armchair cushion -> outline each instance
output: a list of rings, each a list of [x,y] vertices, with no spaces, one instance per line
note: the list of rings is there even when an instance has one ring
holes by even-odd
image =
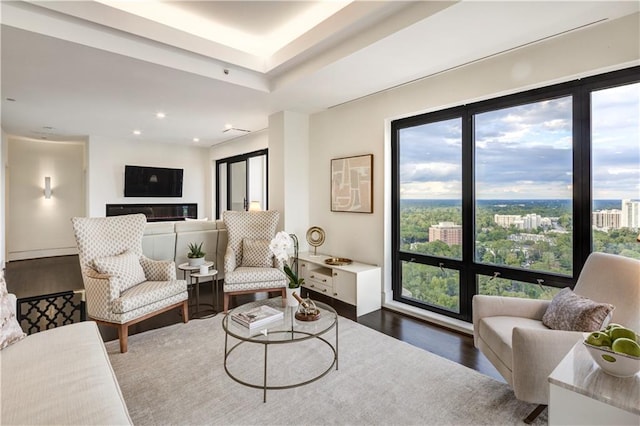
[[[585,297],[576,294],[568,287],[562,290],[553,298],[542,319],[543,324],[552,329],[557,330],[590,332],[601,329],[610,318],[608,319],[615,306],[607,303],[599,303]]]
[[[114,300],[112,304],[112,311],[117,314],[123,314],[156,302],[162,300],[168,299],[174,296],[185,292],[185,280],[174,280],[172,281],[147,281],[133,287],[123,292],[120,297]]]
[[[141,255],[140,259],[140,263],[144,271],[144,274],[147,280],[152,281],[164,281],[175,280],[176,278],[175,262],[170,260],[154,260]]]
[[[94,259],[94,263],[97,273],[109,275],[111,284],[116,291],[122,292],[146,280],[145,274],[140,262],[138,254],[128,251],[119,255],[102,257]]]
[[[272,267],[273,263],[273,255],[269,247],[270,240],[260,239],[244,238],[242,241],[242,261],[241,266],[248,267]]]
[[[245,283],[249,286],[247,288],[255,287],[257,283],[265,283],[265,288],[285,286],[287,281],[287,277],[282,270],[275,268],[240,267],[225,275],[224,286],[226,290],[228,285]]]

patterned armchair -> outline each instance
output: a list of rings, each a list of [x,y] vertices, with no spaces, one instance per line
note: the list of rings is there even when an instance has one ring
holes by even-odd
[[[175,308],[182,308],[183,321],[188,323],[188,299],[187,284],[185,280],[176,280],[174,261],[156,261],[145,257],[142,253],[142,238],[147,218],[141,214],[119,216],[102,218],[84,218],[76,217],[71,219],[79,252],[79,259],[86,295],[87,314],[92,319],[101,324],[117,327],[121,353],[127,352],[128,327],[150,317]]]
[[[228,310],[230,296],[238,294],[248,293],[280,291],[284,302],[286,298],[286,286],[288,281],[283,269],[283,263],[275,258],[268,247],[275,234],[279,220],[279,212],[273,211],[248,212],[242,211],[225,211],[222,216],[228,232],[228,243],[224,258],[224,312]]]

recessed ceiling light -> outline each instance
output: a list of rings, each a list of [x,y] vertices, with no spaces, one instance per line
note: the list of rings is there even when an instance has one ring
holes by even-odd
[[[233,125],[231,124],[225,124],[225,129],[232,129],[233,127]]]
[[[141,133],[141,131],[139,130],[133,130],[133,134],[136,135],[140,135]]]
[[[161,112],[157,112],[156,115],[156,116],[158,119],[162,119],[166,117],[165,113]]]
[[[193,138],[193,142],[198,142],[201,140],[198,138]]]

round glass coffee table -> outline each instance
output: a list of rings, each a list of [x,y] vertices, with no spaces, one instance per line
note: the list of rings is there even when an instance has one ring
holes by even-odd
[[[266,402],[267,390],[286,389],[305,385],[313,382],[323,377],[335,367],[338,371],[338,315],[333,308],[325,304],[314,301],[320,312],[318,319],[311,321],[303,321],[295,318],[296,307],[283,307],[281,298],[277,297],[244,304],[229,311],[222,320],[222,326],[225,332],[225,348],[224,365],[227,375],[238,383],[250,387],[263,390],[263,402]],[[294,344],[305,341],[315,339],[325,344],[320,346],[328,348],[327,368],[321,367],[319,374],[315,374],[310,377],[302,377],[294,383],[282,385],[269,385],[268,380],[268,350],[270,345]],[[256,383],[239,377],[228,368],[228,359],[250,344],[264,345],[262,383]],[[260,327],[250,329],[232,319],[233,315],[247,312],[263,304],[284,313],[282,318],[269,322]],[[335,343],[322,336],[335,328]],[[290,350],[295,350],[295,346],[291,346]],[[278,368],[286,368],[285,364]]]

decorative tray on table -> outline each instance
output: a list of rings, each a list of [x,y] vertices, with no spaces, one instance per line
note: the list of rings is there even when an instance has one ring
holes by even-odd
[[[304,321],[314,321],[320,318],[320,312],[317,308],[315,311],[311,312],[303,312],[299,311],[295,313],[295,317],[297,320]]]
[[[351,264],[352,260],[347,258],[335,257],[330,257],[332,258],[325,259],[325,263],[329,265],[338,266]]]

